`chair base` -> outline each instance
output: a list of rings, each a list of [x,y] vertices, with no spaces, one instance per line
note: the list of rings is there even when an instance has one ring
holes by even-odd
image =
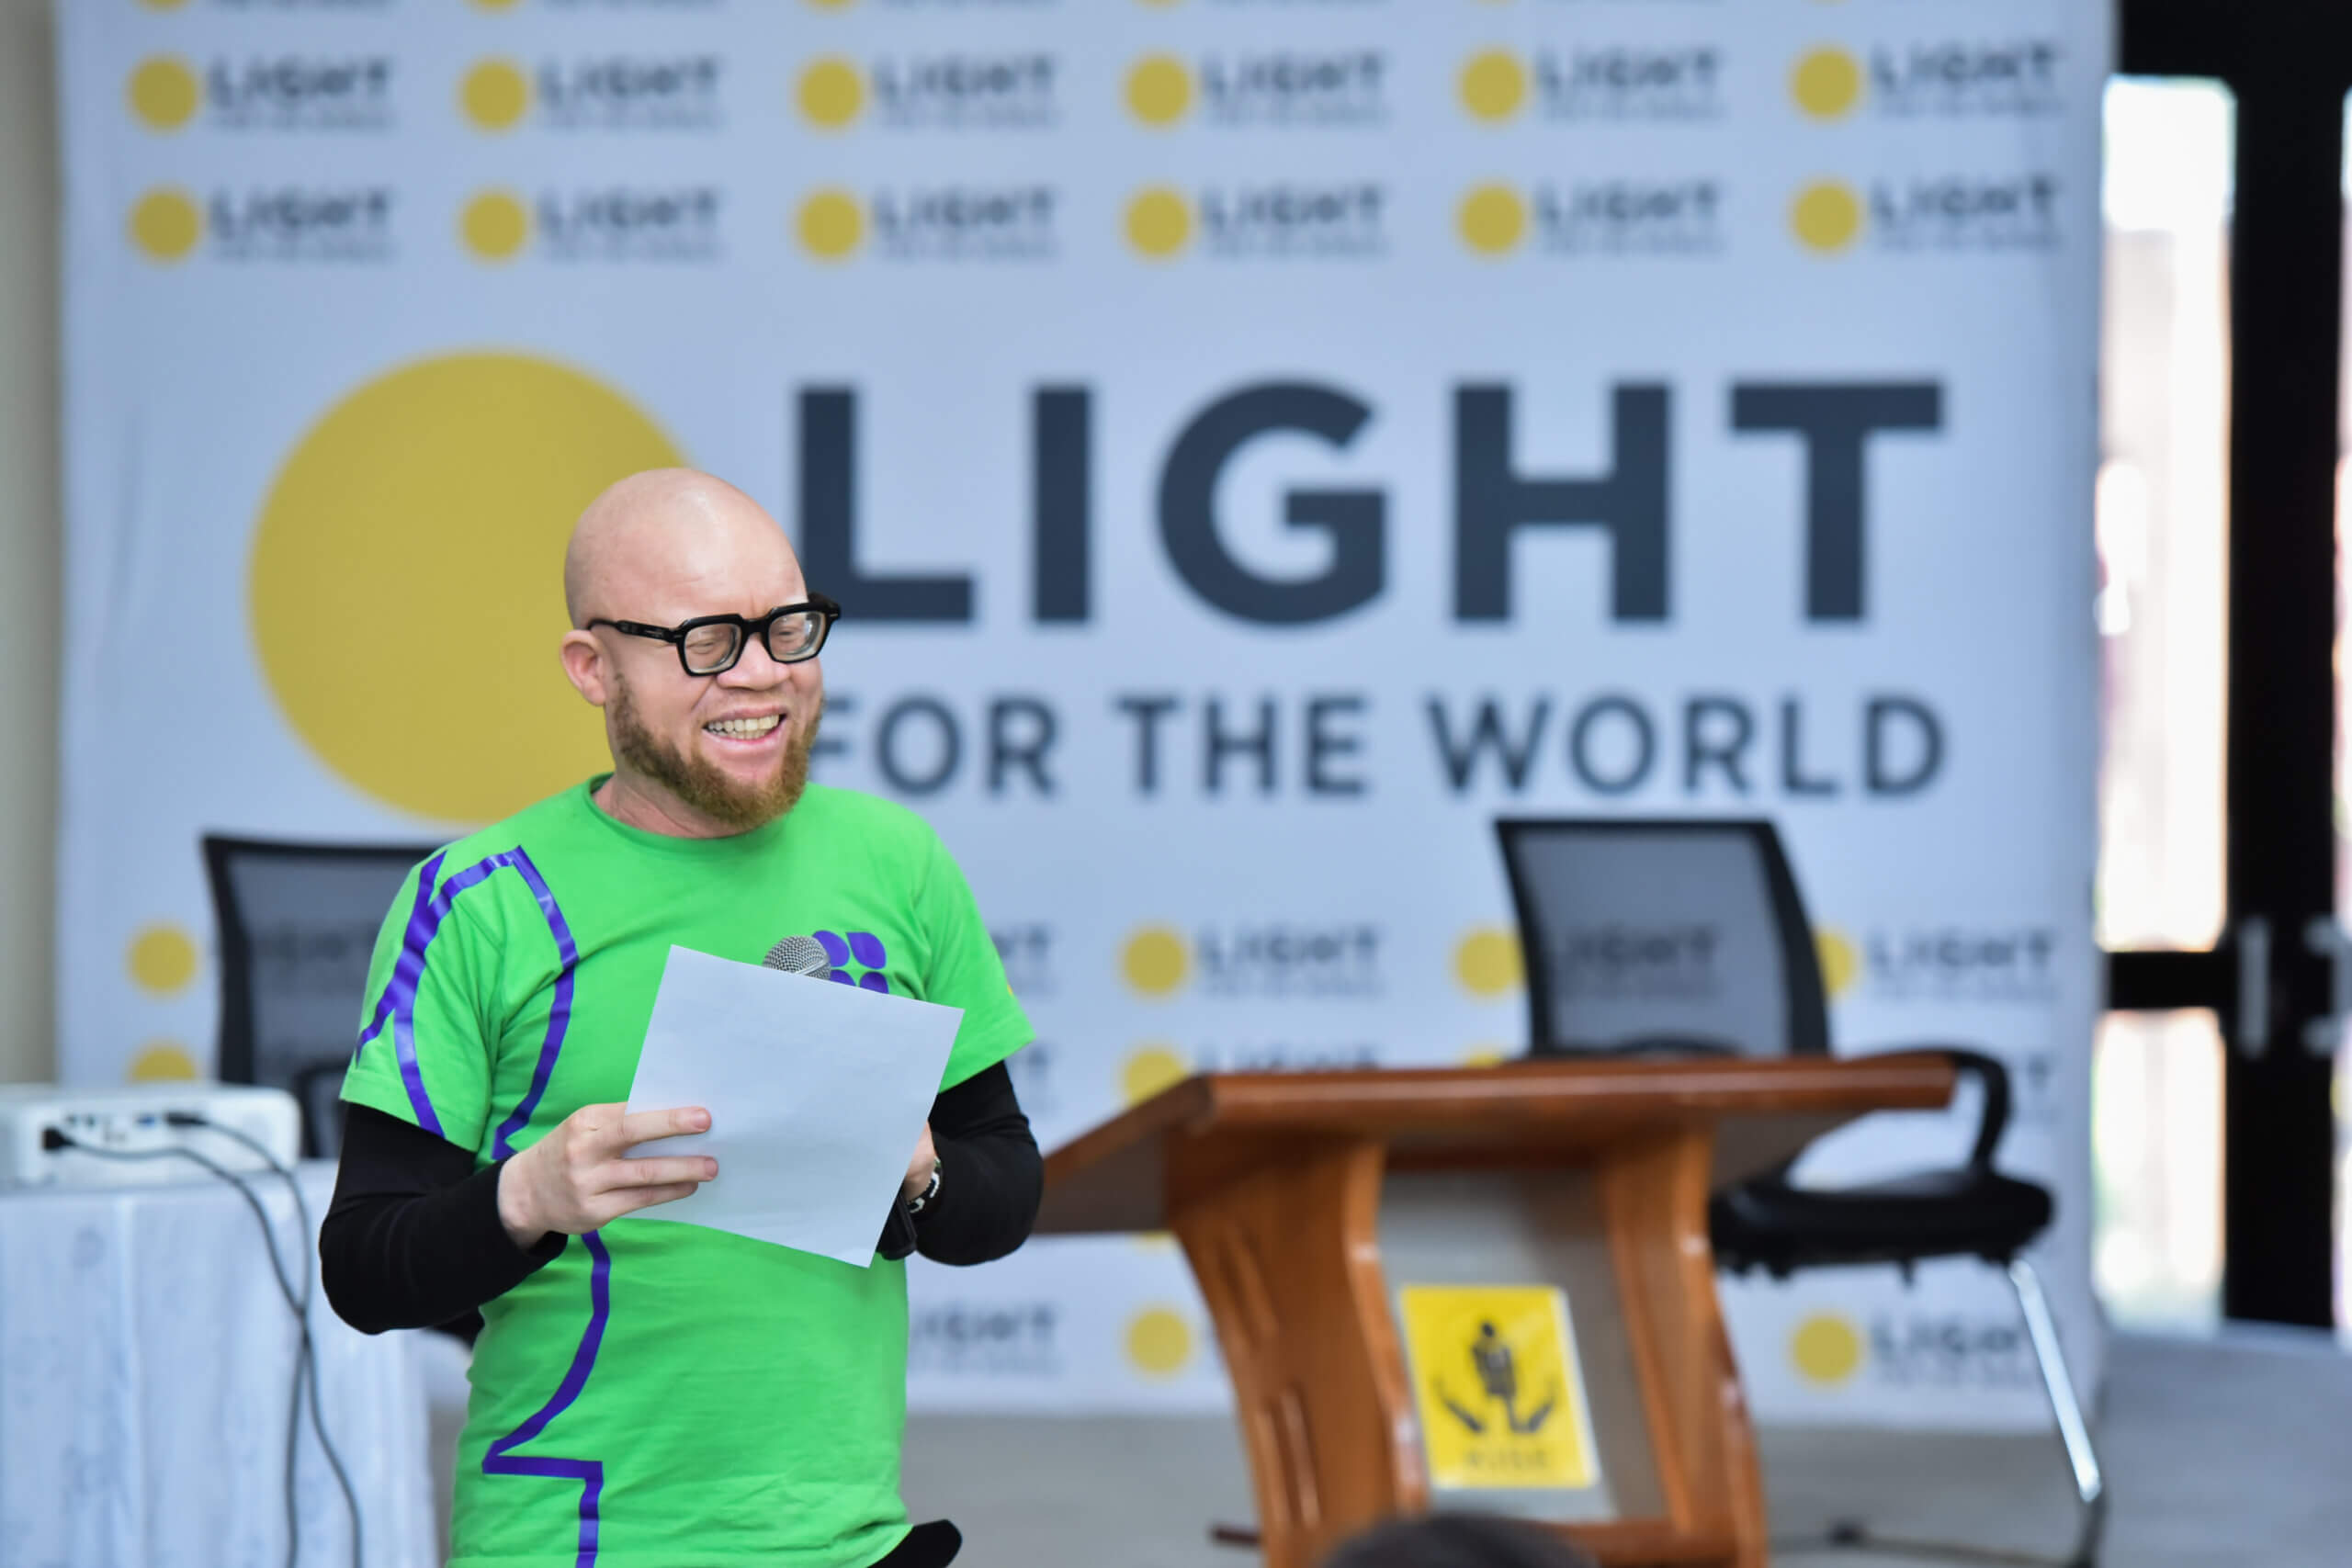
[[[1860,1520],[1839,1520],[1825,1535],[1815,1538],[1774,1538],[1769,1545],[1776,1559],[1782,1553],[1817,1554],[1849,1551],[1925,1561],[2007,1565],[2010,1568],[2096,1568],[2095,1560],[2078,1557],[2064,1560],[2026,1551],[1972,1546],[1955,1542],[1923,1540],[1872,1533]]]
[[[2078,1527],[2071,1553],[2063,1557],[1878,1535],[1860,1520],[1839,1520],[1819,1540],[1773,1541],[1773,1551],[1866,1550],[1884,1554],[1943,1561],[2030,1565],[2034,1568],[2096,1568],[2104,1529],[2107,1499],[2102,1471],[2067,1369],[2058,1335],[2036,1271],[2021,1257],[2008,1260],[2006,1272],[2015,1293],[2072,1476],[2078,1506]]]

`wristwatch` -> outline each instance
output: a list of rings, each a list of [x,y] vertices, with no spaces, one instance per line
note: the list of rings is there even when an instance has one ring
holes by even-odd
[[[905,1203],[906,1212],[910,1215],[920,1213],[936,1196],[940,1189],[942,1162],[935,1158],[928,1183],[922,1190]]]

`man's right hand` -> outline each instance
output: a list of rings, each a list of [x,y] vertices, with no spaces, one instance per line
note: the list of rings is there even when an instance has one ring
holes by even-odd
[[[498,1184],[498,1208],[504,1229],[518,1247],[528,1250],[552,1231],[574,1235],[596,1229],[619,1215],[687,1196],[718,1173],[717,1161],[704,1155],[628,1159],[624,1153],[635,1145],[709,1129],[710,1114],[701,1107],[628,1112],[625,1103],[583,1106],[537,1142],[504,1161]]]

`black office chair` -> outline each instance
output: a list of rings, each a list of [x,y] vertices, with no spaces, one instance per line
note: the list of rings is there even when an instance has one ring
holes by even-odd
[[[1497,826],[1527,959],[1531,1055],[1713,1055],[1752,1056],[1829,1054],[1828,1007],[1810,925],[1774,827],[1765,820],[1641,819],[1501,819]],[[2101,1472],[2037,1274],[2022,1253],[2051,1222],[2053,1200],[2044,1187],[1997,1173],[1992,1164],[2010,1111],[2009,1077],[2000,1061],[1978,1050],[1937,1046],[1984,1089],[1984,1105],[1972,1151],[1962,1166],[1826,1190],[1794,1186],[1788,1164],[1716,1195],[1709,1221],[1717,1264],[1737,1275],[1759,1267],[1777,1279],[1809,1267],[1894,1263],[1907,1279],[1920,1260],[1976,1256],[2005,1269],[2018,1300],[2070,1467],[2082,1514],[2069,1568],[2095,1564],[2106,1504]],[[1832,1541],[1911,1554],[1979,1556],[1965,1547],[1872,1538],[1860,1523],[1840,1523]]]
[[[201,841],[216,914],[220,961],[220,1013],[216,1061],[221,1081],[277,1086],[292,1093],[300,1107],[305,1157],[334,1157],[339,1151],[342,1119],[338,1090],[354,1048],[370,959],[379,929],[408,871],[432,852],[432,847],[302,843],[207,835]]]

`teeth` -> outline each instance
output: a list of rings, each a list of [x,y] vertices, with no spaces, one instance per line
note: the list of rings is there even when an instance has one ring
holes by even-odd
[[[733,737],[754,738],[766,735],[780,724],[780,716],[769,716],[764,717],[718,720],[705,726],[706,730],[711,733]]]

